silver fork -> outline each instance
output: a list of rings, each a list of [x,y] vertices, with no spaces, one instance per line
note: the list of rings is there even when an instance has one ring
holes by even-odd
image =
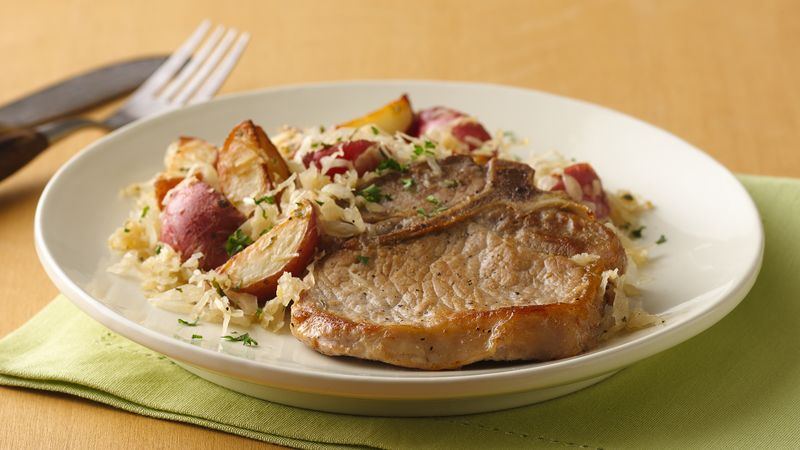
[[[44,124],[34,129],[25,128],[3,129],[0,138],[0,180],[4,179],[29,162],[54,142],[73,132],[86,127],[100,127],[110,131],[141,118],[185,105],[209,100],[217,92],[236,64],[249,40],[249,34],[218,26],[203,40],[212,25],[206,19],[193,33],[130,97],[118,110],[106,118],[99,121],[78,117],[68,118]]]

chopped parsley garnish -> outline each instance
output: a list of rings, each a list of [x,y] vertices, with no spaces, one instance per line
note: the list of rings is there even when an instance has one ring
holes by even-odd
[[[409,190],[414,187],[415,183],[414,179],[412,178],[405,178],[400,180],[404,189]]]
[[[224,291],[216,280],[212,280],[211,283],[214,288],[219,296],[221,297],[225,297],[226,295]]]
[[[275,204],[275,196],[266,195],[256,200],[255,199],[255,204],[258,205],[265,202],[268,204]]]
[[[311,148],[316,148],[321,144],[318,142],[314,142],[311,144]]]
[[[155,249],[155,254],[158,255],[160,254],[162,247],[161,245],[157,245]]]
[[[225,245],[225,249],[228,255],[232,256],[244,250],[244,248],[253,243],[253,240],[240,229],[238,229],[228,237]]]
[[[434,155],[434,153],[427,149],[434,149],[435,145],[430,141],[425,140],[424,144],[424,148],[422,145],[416,144],[412,147],[414,147],[412,158],[414,160],[424,155]]]
[[[373,184],[363,189],[357,194],[363,197],[368,201],[378,203],[385,199],[386,200],[391,200],[391,196],[383,194],[380,189],[380,188]]]
[[[249,336],[249,332],[239,336],[234,336],[228,335],[221,337],[224,339],[231,342],[242,342],[243,345],[248,346],[258,346],[258,342],[253,339]]]
[[[176,287],[175,290],[181,293],[183,293],[183,289],[180,287]]]
[[[460,183],[456,180],[452,179],[448,179],[443,182],[444,186],[450,188],[454,188],[458,186],[459,184]]]
[[[177,319],[177,320],[179,324],[186,326],[192,327],[197,326],[198,320],[196,318],[194,322],[189,322],[180,318]]]
[[[129,233],[130,231],[130,229],[126,227],[123,229],[124,233]]]
[[[314,201],[320,206],[323,206],[325,202],[317,199],[317,200]]]
[[[374,126],[371,126],[371,130],[374,135],[376,135],[380,134],[380,132],[378,128]]]
[[[357,261],[362,264],[367,265],[369,262],[369,257],[361,255],[358,255],[357,257]]]
[[[641,226],[641,227],[631,230],[630,235],[631,238],[637,239],[642,237],[642,233],[643,231],[646,227],[645,226]]]
[[[664,243],[667,242],[667,239],[663,233],[655,243],[659,245]]]
[[[448,207],[443,205],[441,201],[436,197],[432,195],[429,195],[424,199],[436,207],[427,212],[424,208],[417,208],[417,213],[427,218],[429,218],[442,212],[448,209]]]
[[[630,194],[630,193],[626,193],[622,195],[621,198],[627,201],[633,201],[634,199],[633,195]]]
[[[319,127],[320,133],[324,133],[326,129],[325,126],[321,125]]]
[[[203,335],[193,334],[192,335],[191,339],[194,340],[198,339],[201,340],[203,339]]]
[[[258,307],[256,311],[256,317],[259,319],[261,319],[262,316],[264,311],[262,307]]]
[[[148,212],[149,212],[150,207],[151,206],[147,205],[143,208],[141,215],[140,214],[140,218],[145,218]]]
[[[392,158],[388,158],[381,161],[377,167],[377,170],[381,171],[386,170],[394,170],[399,172],[403,172],[407,170],[407,167],[401,164]]]

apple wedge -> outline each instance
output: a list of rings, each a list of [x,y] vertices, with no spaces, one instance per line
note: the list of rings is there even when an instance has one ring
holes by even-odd
[[[243,201],[247,197],[255,199],[261,198],[276,185],[288,178],[290,174],[289,168],[276,148],[261,127],[254,125],[252,121],[246,120],[235,127],[229,135],[219,155],[216,165],[221,189],[225,195],[242,214],[249,215],[256,207]]]
[[[319,237],[316,208],[307,200],[303,200],[287,219],[280,223],[217,269],[221,273],[227,274],[232,284],[238,291],[256,295],[261,304],[275,296],[278,280],[285,271],[299,277],[313,258]]]
[[[337,126],[337,128],[351,127],[354,128],[366,125],[375,125],[386,133],[393,134],[397,132],[404,132],[408,131],[412,124],[414,119],[414,114],[408,97],[404,94],[399,98],[387,104],[379,109],[359,118],[348,121]]]
[[[213,145],[201,139],[190,137],[181,137],[168,147],[164,161],[167,175],[185,175],[194,164],[199,163],[205,163],[213,167],[217,161],[218,149]]]

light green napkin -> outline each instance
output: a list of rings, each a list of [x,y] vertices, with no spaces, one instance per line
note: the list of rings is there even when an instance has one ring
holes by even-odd
[[[761,275],[748,297],[727,317],[707,331],[685,343],[638,363],[592,388],[545,403],[500,412],[467,416],[417,419],[356,417],[304,410],[263,401],[229,391],[189,374],[166,358],[114,334],[83,314],[64,298],[59,297],[24,326],[0,341],[0,383],[72,394],[147,416],[186,422],[277,444],[306,448],[367,447],[390,448],[492,448],[566,447],[609,448],[715,448],[800,447],[800,256],[800,180],[745,176],[740,177],[760,208],[767,235],[766,255]]]

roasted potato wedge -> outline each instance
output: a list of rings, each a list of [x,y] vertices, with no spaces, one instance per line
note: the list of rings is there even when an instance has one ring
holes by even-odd
[[[218,173],[221,190],[237,209],[247,216],[255,209],[255,205],[244,203],[246,197],[257,199],[261,197],[275,186],[289,177],[290,173],[288,166],[274,145],[269,139],[261,127],[254,125],[252,121],[248,120],[238,125],[232,130],[219,154],[216,166]]]
[[[404,94],[403,96],[387,104],[379,109],[359,118],[348,121],[337,126],[337,128],[350,127],[358,127],[366,125],[375,125],[386,133],[393,134],[397,132],[404,132],[408,131],[412,124],[414,119],[414,114],[408,97]]]
[[[171,176],[164,174],[160,174],[153,182],[155,195],[158,207],[163,210],[164,206],[164,200],[168,192],[179,184],[185,178],[181,176]]]
[[[316,209],[308,200],[304,200],[288,218],[260,237],[252,244],[235,255],[217,270],[221,273],[227,274],[231,281],[238,291],[256,295],[262,303],[275,296],[279,277],[285,272],[289,272],[296,276],[300,275],[313,258],[319,237]]]
[[[201,139],[190,137],[181,137],[168,147],[164,162],[165,164],[166,173],[172,176],[181,174],[184,175],[188,172],[191,166],[199,162],[205,163],[213,167],[216,163],[218,155],[218,149],[213,145]]]
[[[165,206],[161,216],[161,225],[160,240],[169,245],[181,254],[183,261],[198,251],[204,254],[200,261],[200,267],[204,270],[210,270],[224,263],[229,259],[225,246],[228,237],[245,221],[245,217],[218,192],[202,181],[197,181],[174,192]]]

